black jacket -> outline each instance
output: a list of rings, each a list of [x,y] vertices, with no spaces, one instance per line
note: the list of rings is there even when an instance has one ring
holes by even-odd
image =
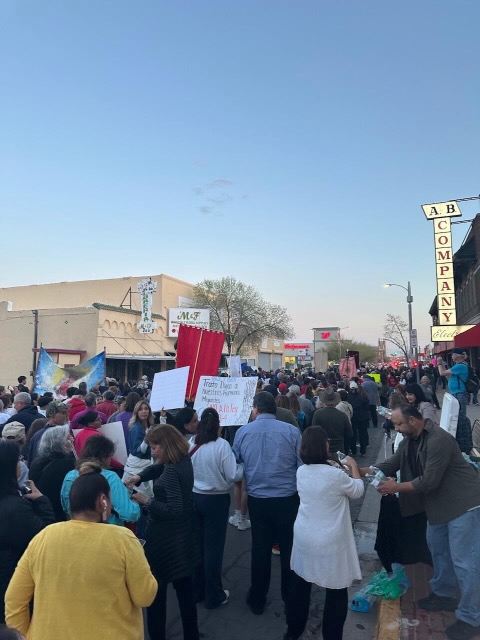
[[[29,428],[34,420],[44,417],[42,414],[38,413],[37,407],[33,405],[27,405],[22,407],[18,413],[13,415],[7,420],[5,424],[7,424],[15,421],[19,422],[25,426],[25,432],[27,433]],[[0,429],[3,430],[3,425]],[[1,430],[0,433],[1,436]]]
[[[353,411],[352,422],[368,422],[370,418],[369,405],[368,398],[358,392],[349,392],[348,397],[348,402],[352,405]]]
[[[193,568],[198,557],[195,541],[194,522],[194,511],[192,494],[193,486],[193,469],[190,455],[185,455],[177,464],[154,464],[140,473],[142,481],[154,480],[153,485],[154,498],[148,509],[148,521],[146,535],[145,553],[155,576],[167,582],[180,579],[192,574]]]
[[[64,521],[68,519],[62,507],[60,498],[61,488],[66,474],[75,468],[75,460],[72,454],[71,456],[59,456],[51,458],[45,458],[43,457],[35,459],[30,468],[29,473],[29,477],[43,494],[49,498],[55,514],[55,518],[57,522]]]
[[[32,501],[23,498],[17,493],[13,493],[0,497],[0,624],[4,622],[4,599],[6,590],[19,560],[23,554],[32,538],[47,525],[55,521],[53,509],[47,497],[41,497]]]

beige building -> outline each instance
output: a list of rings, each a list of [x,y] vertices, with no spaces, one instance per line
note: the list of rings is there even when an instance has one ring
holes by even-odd
[[[152,295],[152,320],[158,324],[153,333],[141,333],[137,327],[141,314],[141,296],[137,291],[137,284],[146,276],[25,286],[0,289],[0,384],[14,384],[19,375],[30,375],[34,371],[38,348],[42,345],[61,366],[78,364],[105,350],[108,374],[123,380],[135,380],[145,373],[151,378],[155,372],[174,367],[174,338],[168,337],[167,322],[169,309],[188,305],[191,301],[193,285],[166,275],[151,275],[151,280],[157,283],[157,290]]]

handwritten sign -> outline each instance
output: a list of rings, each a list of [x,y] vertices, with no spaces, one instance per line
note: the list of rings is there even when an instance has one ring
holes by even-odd
[[[116,422],[108,423],[101,426],[98,430],[101,433],[112,441],[115,447],[113,457],[123,465],[125,465],[127,460],[127,451],[122,421],[118,421]]]
[[[221,426],[247,424],[250,416],[258,379],[254,377],[242,378],[228,378],[208,376],[202,376],[199,381],[194,408],[200,417],[203,410],[208,407],[214,407],[219,414]]]
[[[160,411],[162,407],[166,410],[172,409],[183,408],[185,403],[186,389],[190,367],[186,366],[168,371],[156,373],[154,377],[150,399],[150,404],[153,411]]]

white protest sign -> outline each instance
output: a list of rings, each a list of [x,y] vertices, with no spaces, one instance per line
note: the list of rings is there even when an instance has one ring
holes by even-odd
[[[242,425],[247,424],[250,416],[258,378],[254,377],[242,378],[231,378],[207,376],[200,376],[194,407],[200,417],[203,410],[208,407],[214,407],[220,415],[220,423],[222,427],[229,425]]]
[[[241,360],[240,355],[231,356],[227,357],[229,367],[229,371],[230,377],[242,377],[241,364]]]
[[[108,423],[101,426],[98,431],[113,442],[115,447],[113,457],[123,465],[125,465],[127,460],[127,451],[122,421],[118,421],[116,422]]]
[[[183,408],[185,403],[186,390],[190,366],[187,366],[167,371],[155,373],[150,398],[150,404],[153,411],[160,411],[163,407],[165,410]]]

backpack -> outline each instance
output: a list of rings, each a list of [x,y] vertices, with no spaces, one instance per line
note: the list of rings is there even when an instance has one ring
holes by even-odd
[[[465,386],[466,391],[469,393],[475,393],[478,389],[480,385],[480,382],[475,370],[466,363],[464,363],[468,368],[468,377],[465,381],[461,376],[457,375],[458,378],[462,381]]]

